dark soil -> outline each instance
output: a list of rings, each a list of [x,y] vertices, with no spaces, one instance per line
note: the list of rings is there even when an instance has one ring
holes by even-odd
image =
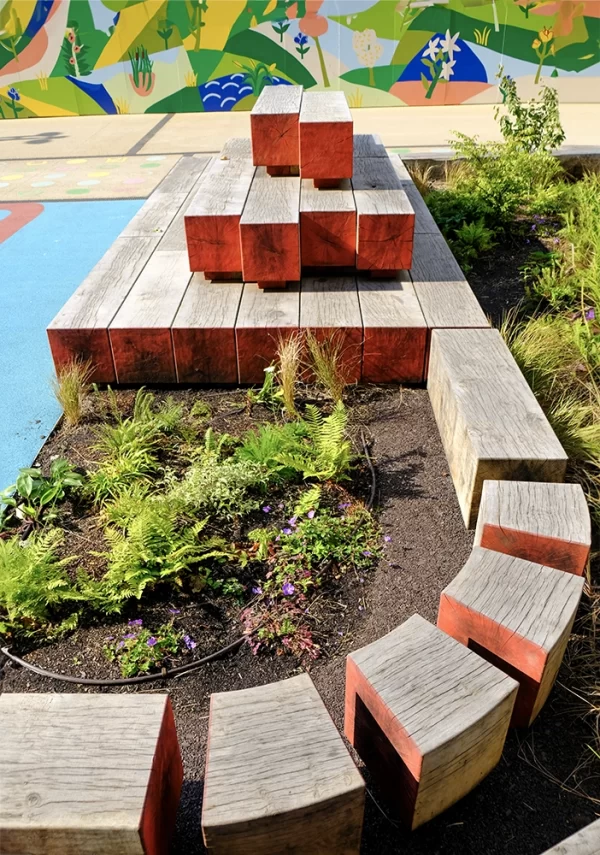
[[[383,530],[392,538],[376,571],[344,582],[343,596],[324,597],[323,618],[327,631],[322,639],[324,655],[316,661],[300,664],[290,656],[253,655],[248,647],[189,676],[147,687],[145,691],[169,691],[173,702],[186,774],[172,855],[196,855],[205,851],[201,842],[200,817],[210,693],[254,686],[293,675],[301,666],[309,671],[338,728],[343,728],[345,654],[392,629],[416,611],[434,623],[441,589],[454,577],[469,556],[473,535],[465,531],[426,390],[357,390],[352,412],[353,423],[362,424],[373,439],[372,448],[378,475],[377,496]],[[585,790],[600,800],[599,780],[586,778],[585,767],[574,773],[591,739],[589,726],[573,713],[573,699],[568,690],[570,675],[566,665],[545,709],[528,732],[511,731],[500,765],[473,793],[414,834],[405,833],[391,818],[392,811],[365,774],[368,786],[362,855],[389,855],[400,852],[416,855],[536,855],[593,820],[596,812],[592,802],[568,791],[585,783]],[[83,629],[70,639],[30,652],[29,660],[52,670],[91,676],[107,675],[110,669],[99,651],[108,630],[106,626]],[[190,604],[180,616],[187,629],[190,620],[199,643],[196,655],[209,652],[232,637],[232,616],[201,614]],[[75,688],[6,665],[2,690],[12,692],[71,691]],[[59,432],[44,450],[43,458],[68,451]],[[166,611],[170,603],[157,603],[149,609]],[[230,394],[239,402],[240,392]]]

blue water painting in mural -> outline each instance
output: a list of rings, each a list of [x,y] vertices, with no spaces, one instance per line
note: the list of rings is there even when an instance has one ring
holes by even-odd
[[[252,85],[247,80],[246,74],[239,72],[210,80],[198,87],[205,111],[210,112],[228,112],[241,100],[254,92]],[[272,75],[270,85],[291,85],[288,81]]]
[[[486,68],[468,44],[460,38],[451,38],[453,49],[451,59],[453,63],[451,70],[450,80],[454,82],[475,82],[488,83]],[[446,43],[447,35],[436,33],[427,40],[422,47],[408,64],[398,79],[400,82],[417,81],[421,80],[423,73],[430,81],[432,77],[431,67],[424,60],[431,60]],[[448,53],[444,52],[443,60],[449,60]]]
[[[107,114],[116,115],[118,111],[110,95],[104,85],[91,83],[69,75],[65,77],[85,93],[100,106],[103,111]]]

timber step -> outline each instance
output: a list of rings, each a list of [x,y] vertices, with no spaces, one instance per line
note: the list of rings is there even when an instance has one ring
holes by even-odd
[[[474,544],[578,575],[582,575],[587,564],[591,545],[591,521],[588,507],[582,487],[578,484],[568,484],[512,481],[484,481]]]
[[[395,630],[347,657],[346,684],[345,733],[374,778],[388,796],[405,825],[414,829],[441,813],[469,792],[494,768],[501,756],[518,686],[515,681],[421,617],[415,614]]]
[[[300,177],[314,179],[316,186],[334,186],[340,180],[353,178],[353,120],[343,91],[328,92],[305,92],[302,98],[299,119],[299,155]]]
[[[441,594],[437,624],[443,630],[518,680],[520,685],[511,723],[515,726],[524,727],[532,723],[546,701],[560,667],[583,589],[584,579],[578,576],[498,552],[475,546],[467,563]]]
[[[600,855],[600,818],[545,852],[543,855]]]
[[[498,331],[491,329],[433,329],[431,336],[428,376],[429,395],[465,524],[469,529],[475,526],[484,480],[539,480],[547,482],[562,482],[565,476],[567,456],[530,388]]]
[[[0,852],[34,855],[95,855],[118,852],[122,855],[168,855],[184,775],[171,704],[166,694],[5,694],[0,695],[0,731],[3,740],[0,755]]]
[[[202,816],[202,829],[206,848],[215,855],[246,855],[251,852],[271,855],[358,855],[362,830],[365,790],[363,781],[309,676],[303,675],[250,689],[213,694],[210,703],[209,731]]]
[[[255,166],[262,166],[275,173],[274,168],[299,166],[299,124],[300,108],[303,97],[303,88],[299,86],[283,86],[265,86],[250,114],[253,162]]]

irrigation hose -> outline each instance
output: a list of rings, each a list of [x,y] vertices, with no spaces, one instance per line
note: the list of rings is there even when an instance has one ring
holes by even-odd
[[[243,636],[226,646],[202,658],[171,669],[163,669],[160,673],[144,675],[138,677],[110,680],[103,680],[88,678],[80,678],[48,671],[24,660],[9,651],[7,647],[0,648],[1,652],[11,661],[43,677],[68,683],[80,685],[104,687],[117,687],[135,685],[178,676],[186,674],[196,670],[203,665],[222,657],[236,649],[247,639]]]
[[[361,439],[365,456],[371,475],[371,489],[369,498],[366,504],[366,508],[370,511],[372,508],[375,500],[377,484],[376,472],[368,449],[368,445],[366,441],[364,431],[361,431]]]

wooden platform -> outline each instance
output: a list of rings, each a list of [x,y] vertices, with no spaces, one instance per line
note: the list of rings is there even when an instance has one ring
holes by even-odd
[[[600,855],[600,818],[545,852],[543,855]]]

